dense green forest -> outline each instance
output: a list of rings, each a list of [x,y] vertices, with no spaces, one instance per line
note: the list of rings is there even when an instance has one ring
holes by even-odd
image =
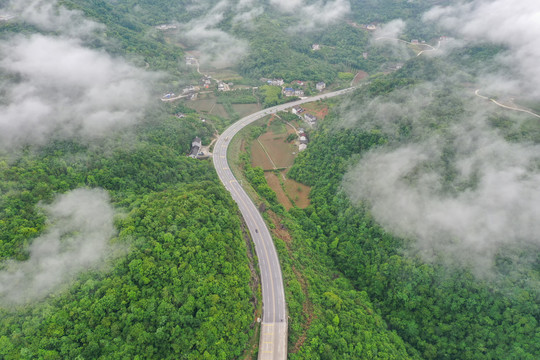
[[[91,3],[77,0],[64,0],[60,2],[71,8],[82,10],[89,17],[107,25],[106,36],[118,39],[114,45],[106,41],[99,43],[113,53],[120,52],[137,60],[142,57],[152,68],[176,72],[180,66],[182,51],[168,42],[164,34],[155,30],[153,26],[169,23],[194,26],[199,22],[206,22],[205,12],[217,8],[223,12],[223,20],[211,26],[248,42],[249,51],[234,68],[247,79],[258,79],[262,77],[278,77],[286,80],[323,81],[329,83],[335,80],[339,71],[361,70],[371,73],[380,72],[384,63],[404,60],[401,56],[394,53],[385,46],[370,42],[370,32],[342,21],[331,26],[307,31],[291,29],[298,25],[298,18],[282,13],[265,1],[259,4],[264,10],[248,28],[234,22],[235,10],[231,8],[218,5],[219,1],[209,1],[198,7],[189,6],[190,2],[182,1],[146,1],[120,0],[112,2],[102,0]],[[405,39],[421,37],[428,41],[438,36],[436,30],[424,25],[415,27],[421,13],[426,10],[435,2],[431,0],[408,2],[390,0],[380,1],[363,0],[351,2],[351,12],[346,18],[359,24],[382,23],[399,18],[410,19],[412,33],[404,33]],[[190,26],[186,26],[168,36],[178,41],[182,39],[182,32],[189,30]],[[311,46],[315,43],[321,44],[321,50],[313,51]]]
[[[186,157],[192,137],[200,133],[200,122],[187,119],[180,120],[164,116],[159,123],[151,121],[138,129],[138,140],[127,149],[120,139],[110,139],[99,147],[89,147],[70,142],[55,142],[41,149],[29,149],[15,160],[7,158],[1,162],[2,211],[0,217],[0,239],[2,259],[26,260],[28,243],[49,227],[43,214],[37,211],[36,204],[41,201],[50,201],[56,194],[83,187],[99,187],[109,191],[116,209],[126,214],[116,219],[117,237],[111,242],[129,249],[126,255],[109,259],[107,269],[96,269],[80,275],[68,289],[62,289],[44,301],[3,308],[1,318],[0,352],[5,359],[32,358],[58,359],[71,358],[147,358],[224,359],[241,356],[251,336],[256,292],[250,286],[251,276],[248,264],[247,251],[235,205],[218,181],[210,163],[193,160]]]
[[[451,125],[465,113],[467,100],[449,91],[438,93],[431,105],[424,108],[416,121],[425,121],[428,133],[416,133],[406,112],[402,113],[391,132],[378,128],[342,128],[340,117],[347,113],[347,106],[333,113],[312,138],[309,149],[299,155],[288,176],[312,186],[310,207],[292,212],[296,221],[310,236],[311,246],[332,258],[335,265],[354,285],[355,289],[365,291],[390,329],[394,331],[424,359],[535,359],[540,352],[539,307],[537,281],[540,277],[536,263],[513,278],[508,266],[513,262],[517,268],[520,261],[499,254],[495,269],[500,280],[484,280],[474,275],[472,269],[424,262],[418,257],[406,255],[410,241],[396,237],[384,230],[374,219],[366,202],[354,206],[342,188],[342,178],[353,162],[372,148],[394,146],[431,136],[446,134]],[[388,99],[396,93],[396,102],[404,93],[412,93],[416,87],[431,79],[437,79],[437,72],[445,67],[436,60],[417,59],[394,74],[374,80],[366,89],[356,92],[354,105],[367,104],[381,94]],[[510,118],[508,113],[495,112],[491,116],[491,124],[510,141],[521,142],[538,141],[537,122],[531,118],[523,121]],[[441,168],[445,185],[441,190],[451,195],[475,186],[456,177],[457,172],[452,166],[452,150],[448,149],[441,162],[429,165]]]
[[[484,70],[498,68],[488,61],[501,52],[501,46],[477,44],[456,50],[447,62],[437,58],[409,58],[370,41],[371,34],[360,25],[405,18],[410,25],[401,36],[405,41],[417,38],[431,41],[443,34],[436,28],[419,22],[422,12],[442,1],[351,0],[351,14],[332,25],[299,31],[297,17],[280,12],[267,1],[259,2],[264,9],[247,28],[235,22],[232,7],[226,7],[220,20],[208,27],[245,41],[249,49],[232,67],[246,83],[259,85],[260,77],[333,82],[360,69],[375,75],[347,101],[331,101],[331,113],[311,135],[308,149],[299,155],[288,176],[311,187],[309,208],[284,210],[259,168],[252,168],[246,155],[241,158],[245,176],[268,208],[264,215],[272,229],[283,270],[289,315],[289,359],[537,359],[540,353],[539,262],[518,270],[519,257],[498,255],[495,269],[498,281],[478,278],[470,268],[425,261],[411,250],[414,239],[396,237],[375,220],[368,202],[351,201],[342,183],[351,166],[373,149],[390,148],[436,136],[449,142],[451,127],[469,111],[470,82]],[[57,136],[41,147],[30,144],[0,153],[0,271],[31,258],[31,244],[55,227],[42,208],[75,189],[104,189],[115,211],[113,249],[102,264],[82,272],[44,298],[20,304],[0,303],[0,359],[222,359],[253,358],[260,312],[257,263],[234,202],[218,180],[211,163],[186,157],[195,135],[208,145],[216,129],[223,130],[231,121],[215,116],[203,123],[197,113],[181,103],[171,105],[155,99],[140,120],[124,131],[91,141]],[[184,54],[197,46],[182,43],[181,34],[158,32],[154,26],[171,23],[182,25],[201,22],[219,1],[209,1],[198,7],[191,1],[165,0],[61,0],[56,4],[78,11],[103,26],[94,35],[80,40],[83,45],[161,75],[152,90],[155,94],[200,77],[184,65]],[[540,129],[535,119],[494,111],[489,114],[489,125],[509,142],[540,144]],[[400,113],[391,130],[369,122],[376,116],[369,105],[377,101],[406,105],[406,94],[417,91],[432,100],[423,109]],[[438,160],[424,164],[442,175],[444,193],[450,196],[476,187],[476,175],[460,178],[452,161],[457,152],[449,146]],[[231,104],[256,103],[267,107],[286,101],[278,87],[263,85],[259,89],[217,94],[218,101],[234,119]],[[1,41],[17,34],[41,33],[51,37],[68,35],[14,20],[0,23]],[[361,126],[342,125],[350,113],[364,108]],[[22,80],[16,76],[7,79],[2,71],[0,94],[5,95],[9,84]],[[406,62],[398,72],[384,76],[385,64]],[[321,44],[320,50],[312,50],[312,44]],[[452,72],[454,79],[442,79]]]

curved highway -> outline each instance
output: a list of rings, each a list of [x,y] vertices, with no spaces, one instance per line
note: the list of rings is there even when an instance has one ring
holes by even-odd
[[[285,360],[287,356],[287,312],[282,275],[278,256],[270,233],[259,211],[238,182],[229,167],[227,160],[227,150],[231,139],[244,127],[269,114],[275,113],[297,105],[322,99],[342,95],[351,91],[355,88],[346,89],[320,95],[268,108],[244,117],[226,129],[216,142],[213,153],[213,163],[220,179],[238,205],[254,241],[260,269],[262,293],[263,313],[258,359],[263,360]]]

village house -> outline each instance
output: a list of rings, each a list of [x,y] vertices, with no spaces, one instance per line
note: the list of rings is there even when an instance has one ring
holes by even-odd
[[[192,142],[192,145],[189,153],[188,156],[195,159],[196,158],[198,157],[200,149],[202,148],[202,145],[201,138],[197,137],[196,136]]]
[[[314,44],[313,43],[312,48],[313,51],[317,51],[321,49],[320,44]]]
[[[304,81],[296,80],[291,83],[298,85],[299,86],[304,86],[305,84],[305,82]]]
[[[284,80],[282,79],[271,79],[267,80],[267,82],[268,85],[277,86],[282,86],[284,84]]]
[[[299,151],[302,151],[306,149],[307,148],[307,144],[300,144],[299,147]]]
[[[325,90],[326,84],[323,82],[319,82],[316,84],[316,88],[318,91],[322,91],[324,88]]]
[[[297,115],[300,114],[305,110],[299,106],[294,106],[291,110],[292,113]]]
[[[197,63],[197,61],[195,57],[189,55],[185,57],[186,65],[196,65]]]
[[[305,114],[304,115],[304,120],[311,126],[315,126],[317,121],[317,118],[315,116],[308,113],[307,113]]]
[[[308,140],[306,136],[304,134],[302,137],[301,135],[299,139],[300,143],[301,144],[307,144],[308,142]]]
[[[285,96],[290,97],[288,96],[293,96],[294,94],[294,89],[292,88],[284,88],[283,93]]]
[[[211,79],[209,77],[205,76],[204,76],[201,81],[202,81],[202,84],[204,88],[208,89],[210,87],[211,83]]]
[[[191,85],[189,86],[188,86],[182,90],[183,94],[184,94],[195,91],[195,87]]]
[[[294,94],[292,95],[299,97],[303,97],[304,95],[304,91],[302,90],[294,90]]]

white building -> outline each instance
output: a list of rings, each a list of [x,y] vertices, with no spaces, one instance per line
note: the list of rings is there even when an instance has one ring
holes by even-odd
[[[317,119],[315,116],[307,113],[305,115],[304,113],[304,118],[307,123],[312,126],[316,125]]]
[[[282,86],[284,84],[284,80],[282,79],[270,79],[272,80],[267,80],[267,84],[275,86]]]
[[[323,82],[319,82],[316,84],[316,88],[318,91],[322,91],[324,88],[325,90],[326,84]]]

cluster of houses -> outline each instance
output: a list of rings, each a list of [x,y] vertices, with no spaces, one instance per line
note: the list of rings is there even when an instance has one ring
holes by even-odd
[[[292,87],[283,87],[284,83],[284,79],[268,79],[262,78],[261,80],[266,82],[268,85],[275,86],[281,86],[283,95],[289,97],[294,96],[301,97],[305,96],[304,90],[300,89],[296,89]],[[315,84],[318,91],[321,91],[326,88],[326,84],[323,82],[319,82]],[[302,87],[306,85],[306,82],[300,80],[296,80],[291,83],[294,86],[300,86]]]
[[[211,82],[211,77],[207,75],[204,75],[201,81],[202,86],[206,89],[208,89],[210,87],[212,80]]]
[[[312,127],[315,127],[317,123],[317,117],[304,111],[306,110],[299,106],[295,106],[291,109],[291,113],[292,113],[298,116],[302,119],[309,125]]]
[[[188,99],[189,100],[196,100],[198,95],[198,91],[201,89],[197,86],[189,85],[182,90],[184,97]]]
[[[300,141],[299,147],[299,151],[302,151],[306,149],[309,142],[307,135],[304,129],[302,128],[300,128],[298,132],[299,138],[299,143]]]
[[[233,83],[227,83],[220,81],[218,83],[218,91],[229,91],[231,90],[231,86],[233,86]]]
[[[284,80],[282,79],[269,79],[265,81],[268,85],[277,86],[282,86],[284,84]]]
[[[283,94],[288,97],[293,96],[302,97],[304,96],[304,92],[303,90],[295,89],[288,87],[283,89]]]
[[[186,65],[197,65],[197,60],[194,56],[188,55],[185,58]]]

